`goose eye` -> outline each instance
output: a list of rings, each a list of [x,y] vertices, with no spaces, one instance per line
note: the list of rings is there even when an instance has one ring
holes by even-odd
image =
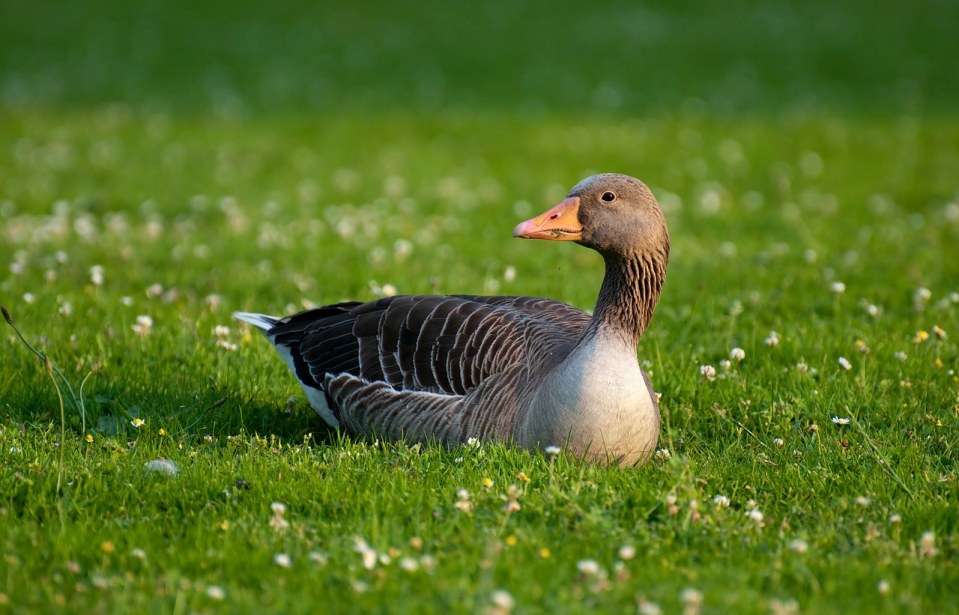
[[[616,198],[614,194],[611,192],[605,192],[601,197],[603,201],[607,202],[611,202]]]

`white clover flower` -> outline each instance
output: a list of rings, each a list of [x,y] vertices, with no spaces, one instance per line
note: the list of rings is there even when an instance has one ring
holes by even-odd
[[[857,505],[862,507],[866,507],[870,505],[871,499],[865,496],[857,496],[855,500]]]
[[[511,282],[515,280],[516,274],[516,269],[511,265],[506,267],[504,273],[503,277],[505,282]]]
[[[732,369],[732,364],[730,360],[729,360],[723,359],[725,360],[721,360],[719,364],[722,371],[724,372],[728,372]]]
[[[713,501],[714,505],[718,508],[725,508],[729,507],[731,503],[729,498],[727,496],[719,494],[719,495],[714,496]]]
[[[494,606],[501,612],[509,612],[514,608],[515,602],[510,593],[504,590],[496,590],[491,595],[491,600]]]
[[[877,590],[882,596],[888,593],[890,589],[890,583],[884,579],[878,582],[877,586]]]
[[[838,360],[839,365],[844,369],[849,371],[852,367],[852,365],[849,360],[844,357],[840,356]]]
[[[744,360],[745,356],[745,351],[739,347],[735,347],[730,350],[729,357],[732,360],[738,362]]]
[[[271,503],[270,507],[274,515],[281,516],[285,514],[287,510],[286,505],[277,501]]]
[[[764,519],[764,514],[759,510],[754,508],[746,512],[746,515],[753,521],[757,524],[761,524]]]
[[[784,440],[781,438],[779,438],[778,437],[773,439],[774,446],[781,447],[784,445]]]
[[[89,272],[91,277],[91,281],[93,285],[97,286],[101,286],[104,282],[104,270],[103,266],[99,265],[95,265],[90,268]]]
[[[772,347],[778,346],[780,340],[778,335],[776,331],[771,331],[767,337],[765,338],[764,342],[767,346]]]
[[[840,294],[844,293],[846,290],[846,286],[842,281],[837,281],[830,284],[830,289],[833,293]]]
[[[136,324],[132,326],[133,331],[140,337],[146,337],[151,333],[154,322],[151,316],[145,315],[138,315],[136,318]]]
[[[36,299],[34,295],[29,292],[27,292],[23,294],[23,300],[28,304],[32,304],[34,303]]]
[[[671,452],[666,448],[661,448],[655,451],[655,458],[659,460],[667,460],[671,458]]]
[[[473,448],[477,448],[480,446],[480,442],[477,438],[473,437],[469,437],[466,443],[468,447]]]
[[[226,592],[221,586],[215,585],[211,585],[206,588],[206,593],[208,597],[214,600],[220,601],[224,600],[226,596]]]
[[[600,568],[597,562],[591,559],[584,559],[577,562],[577,570],[583,575],[589,577],[596,576],[600,573]]]
[[[636,553],[636,549],[631,545],[624,545],[619,548],[618,553],[619,558],[624,561],[628,561],[635,557]]]
[[[702,365],[698,368],[701,375],[705,380],[710,381],[715,380],[716,374],[715,368],[711,365]]]
[[[273,559],[275,564],[283,568],[290,568],[292,565],[292,560],[291,556],[285,553],[276,553]]]
[[[216,325],[214,328],[214,335],[218,338],[225,338],[229,336],[230,332],[230,327],[223,325]]]
[[[809,366],[804,361],[800,361],[796,366],[797,371],[801,373],[807,373],[809,370]]]
[[[789,542],[789,548],[793,551],[797,553],[804,553],[808,551],[808,544],[804,540],[796,538]]]
[[[61,304],[58,311],[61,315],[67,317],[71,316],[73,312],[73,307],[71,303],[66,301]]]
[[[416,559],[409,557],[404,557],[399,560],[398,565],[401,569],[407,572],[414,572],[419,569],[419,563]]]
[[[548,455],[553,456],[559,455],[562,451],[562,449],[555,445],[549,445],[544,448],[544,452]]]
[[[919,546],[919,552],[922,557],[935,557],[939,552],[936,546],[935,534],[931,531],[926,531],[921,535]]]
[[[156,298],[161,296],[164,292],[164,288],[160,283],[155,283],[146,288],[145,292],[147,297],[152,298]]]

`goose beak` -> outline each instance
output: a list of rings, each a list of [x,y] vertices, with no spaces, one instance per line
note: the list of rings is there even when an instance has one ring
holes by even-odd
[[[578,212],[580,201],[579,197],[569,197],[539,216],[520,223],[513,230],[513,237],[529,239],[541,239],[561,241],[579,241],[582,237],[582,227],[578,219]]]

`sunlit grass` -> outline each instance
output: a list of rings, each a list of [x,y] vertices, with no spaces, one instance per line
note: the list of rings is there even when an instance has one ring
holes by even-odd
[[[0,612],[345,612],[934,613],[955,611],[959,437],[959,169],[955,3],[673,3],[486,3],[466,7],[345,4],[334,10],[311,3],[69,3],[53,1],[0,5],[0,299],[33,351],[3,322],[0,330]],[[673,248],[663,297],[638,353],[662,399],[660,451],[638,470],[589,466],[556,451],[530,452],[489,444],[454,448],[363,440],[325,429],[266,340],[228,316],[235,309],[280,314],[345,299],[372,299],[385,292],[522,294],[553,297],[591,310],[602,273],[600,257],[577,246],[513,241],[512,225],[554,204],[580,178],[598,171],[628,172],[649,182],[667,214]]]

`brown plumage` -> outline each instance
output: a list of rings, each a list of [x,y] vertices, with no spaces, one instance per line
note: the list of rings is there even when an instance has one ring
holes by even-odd
[[[349,302],[309,310],[283,319],[239,312],[234,316],[262,329],[297,375],[311,404],[329,424],[352,432],[417,441],[436,440],[453,446],[470,438],[513,442],[524,447],[566,446],[573,452],[599,462],[633,464],[646,460],[658,443],[659,417],[657,398],[636,359],[636,346],[651,317],[665,277],[670,242],[662,212],[648,188],[634,177],[605,173],[582,180],[557,207],[514,228],[514,237],[572,240],[598,251],[605,258],[606,272],[593,316],[555,300],[524,297],[441,296],[396,296],[367,303]]]

